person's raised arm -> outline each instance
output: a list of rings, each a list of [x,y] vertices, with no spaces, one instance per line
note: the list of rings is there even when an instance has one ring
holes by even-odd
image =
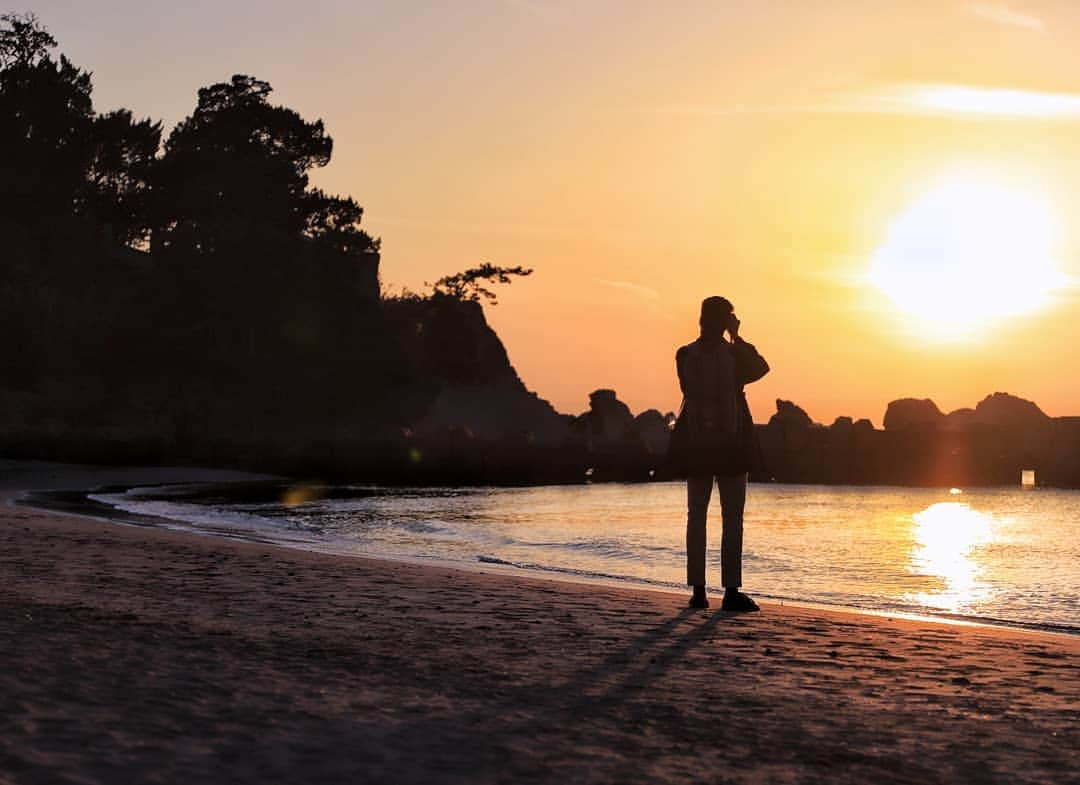
[[[753,383],[766,375],[770,369],[768,364],[754,346],[743,339],[736,334],[732,344],[736,365],[736,371],[739,382],[742,385]]]

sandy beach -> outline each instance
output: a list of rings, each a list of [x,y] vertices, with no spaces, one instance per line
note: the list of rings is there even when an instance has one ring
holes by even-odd
[[[1070,783],[1080,778],[1080,640],[1074,637],[770,605],[754,616],[688,610],[680,595],[582,585],[392,562],[334,557],[150,528],[124,526],[12,506],[8,489],[0,506],[0,627],[0,783],[532,782],[601,783]],[[48,484],[9,474],[7,486]]]

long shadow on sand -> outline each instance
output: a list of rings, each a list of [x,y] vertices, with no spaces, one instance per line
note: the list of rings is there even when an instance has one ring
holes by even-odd
[[[704,621],[679,634],[674,634],[679,626],[702,614],[699,610],[684,609],[677,616],[634,640],[629,647],[629,657],[625,651],[613,654],[595,667],[583,672],[579,676],[560,688],[572,694],[580,694],[579,706],[596,708],[599,704],[610,707],[642,693],[665,674],[675,663],[684,659],[690,650],[706,641],[721,623],[734,621],[740,614],[730,614],[717,611],[704,613]],[[593,694],[596,685],[609,683],[606,690]]]
[[[684,609],[671,618],[651,628],[562,683],[547,680],[511,686],[503,694],[487,699],[470,711],[431,714],[394,728],[390,733],[393,748],[414,750],[415,754],[449,782],[462,775],[466,781],[484,781],[493,776],[531,781],[551,764],[546,755],[523,761],[501,742],[476,731],[490,726],[494,715],[502,718],[498,721],[501,739],[527,738],[539,733],[552,737],[553,748],[548,751],[557,760],[573,749],[586,757],[596,754],[595,743],[603,747],[601,728],[618,716],[617,707],[643,695],[694,649],[710,639],[721,625],[736,621],[739,615]],[[437,752],[426,745],[425,739],[441,738],[445,741]]]

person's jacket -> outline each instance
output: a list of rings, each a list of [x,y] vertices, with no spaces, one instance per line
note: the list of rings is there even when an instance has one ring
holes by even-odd
[[[669,455],[673,470],[685,476],[710,474],[723,475],[764,471],[763,460],[743,387],[768,374],[769,366],[753,345],[739,338],[733,342],[699,339],[676,351],[676,366],[684,402],[672,433]]]

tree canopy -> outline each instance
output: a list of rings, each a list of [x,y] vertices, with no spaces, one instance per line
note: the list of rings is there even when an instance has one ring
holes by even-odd
[[[100,234],[127,246],[150,246],[154,251],[237,259],[255,253],[282,249],[282,241],[306,241],[341,255],[378,254],[379,242],[360,227],[363,210],[355,200],[309,188],[309,172],[328,163],[334,145],[321,120],[308,121],[287,107],[270,104],[271,84],[244,74],[200,89],[194,111],[174,128],[162,145],[162,123],[135,117],[128,108],[98,115],[93,108],[91,74],[52,52],[58,43],[33,14],[0,15],[0,150],[0,212],[22,225],[56,226],[57,219],[80,216],[97,227]]]
[[[0,211],[27,221],[33,221],[71,213],[82,185],[90,153],[90,131],[93,120],[90,74],[77,68],[62,54],[57,62],[48,51],[57,44],[32,15],[9,15],[0,16],[0,151]]]
[[[139,244],[146,240],[150,230],[149,194],[161,141],[162,123],[149,120],[135,121],[130,110],[123,109],[95,117],[91,128],[90,153],[80,210],[107,228],[107,234],[126,245]]]
[[[40,23],[33,13],[0,15],[0,69],[31,66],[48,56],[48,51],[57,46],[57,41]]]
[[[333,146],[321,120],[307,122],[294,110],[269,104],[270,84],[250,76],[234,75],[230,81],[199,89],[196,111],[177,126],[168,137],[155,181],[158,244],[161,249],[211,254],[275,242],[278,235],[298,236],[320,225],[319,214],[334,212],[325,195],[308,193],[308,171],[328,164]]]

